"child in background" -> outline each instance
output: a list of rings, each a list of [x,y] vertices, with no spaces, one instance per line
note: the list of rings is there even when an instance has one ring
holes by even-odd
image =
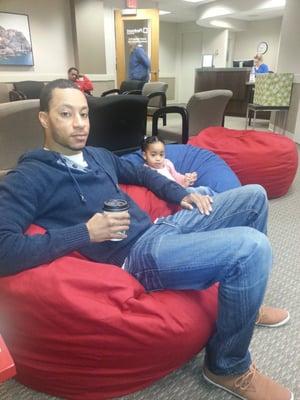
[[[217,193],[205,186],[191,187],[196,182],[197,178],[197,172],[190,172],[183,175],[176,171],[174,164],[170,160],[165,158],[165,146],[164,141],[156,136],[151,136],[146,138],[145,138],[141,145],[142,154],[145,161],[145,165],[156,171],[171,180],[175,181],[187,189],[187,191],[191,192],[195,191],[203,195],[208,195],[212,196]]]

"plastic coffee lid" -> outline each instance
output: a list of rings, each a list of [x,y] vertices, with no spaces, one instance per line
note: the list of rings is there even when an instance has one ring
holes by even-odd
[[[122,199],[111,199],[104,202],[104,211],[124,211],[128,210],[129,206],[127,201]]]

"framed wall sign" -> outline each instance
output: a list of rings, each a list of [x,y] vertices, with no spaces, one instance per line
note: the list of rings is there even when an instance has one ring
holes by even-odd
[[[213,65],[214,59],[214,55],[212,54],[203,54],[202,57],[202,67],[206,68],[211,67],[215,66]]]
[[[0,12],[0,65],[30,66],[34,65],[29,22],[28,16],[24,14],[19,14],[4,12]]]

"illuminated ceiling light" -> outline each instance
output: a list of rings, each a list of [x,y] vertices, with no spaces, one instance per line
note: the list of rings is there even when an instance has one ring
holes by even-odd
[[[164,15],[172,13],[169,11],[159,10],[159,15]]]
[[[219,20],[211,20],[210,23],[210,25],[217,27],[228,29],[232,28],[232,25],[229,23],[225,21]]]
[[[199,3],[205,0],[182,0],[186,2],[197,3]]]
[[[208,9],[202,14],[201,19],[211,18],[219,16],[224,16],[230,14],[232,14],[233,11],[229,8],[227,7],[218,6],[214,6]]]
[[[270,9],[274,8],[285,7],[286,3],[286,0],[269,0],[265,2],[256,8],[260,9]]]

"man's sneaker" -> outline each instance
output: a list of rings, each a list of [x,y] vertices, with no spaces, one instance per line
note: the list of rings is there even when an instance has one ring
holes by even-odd
[[[277,308],[265,306],[261,306],[259,310],[258,319],[257,317],[256,324],[257,326],[261,326],[270,327],[272,328],[281,326],[285,324],[289,321],[290,317],[290,315],[288,311],[284,309]]]
[[[243,400],[293,400],[294,398],[293,394],[287,389],[261,373],[257,370],[254,364],[252,364],[247,372],[241,375],[220,376],[212,373],[205,366],[203,369],[203,376],[205,380],[218,387],[230,393]]]

